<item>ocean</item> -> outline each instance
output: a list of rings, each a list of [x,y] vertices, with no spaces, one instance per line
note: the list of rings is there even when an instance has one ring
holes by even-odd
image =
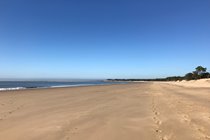
[[[47,88],[64,87],[83,86],[100,85],[116,84],[123,84],[127,82],[112,82],[106,81],[99,80],[95,81],[0,81],[0,91],[13,90],[27,89],[42,88]]]

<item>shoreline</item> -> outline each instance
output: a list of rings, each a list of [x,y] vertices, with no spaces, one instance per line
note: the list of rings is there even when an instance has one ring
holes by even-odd
[[[128,84],[128,82],[114,82],[116,83],[110,82],[111,83],[106,82],[108,83],[96,84],[83,84],[67,85],[60,85],[56,86],[42,87],[16,87],[12,88],[14,87],[8,88],[0,88],[0,93],[6,91],[13,91],[28,90],[43,89],[47,89],[62,88],[68,88],[77,87],[81,87],[96,86],[108,85],[123,84]]]
[[[127,83],[122,83],[106,84],[94,84],[90,85],[92,84],[86,85],[78,85],[64,86],[60,86],[46,87],[30,88],[15,89],[13,90],[0,90],[0,94],[3,92],[9,92],[24,91],[29,91],[40,90],[44,90],[59,89],[68,89],[84,87],[95,87],[106,86],[119,85],[123,85],[135,83],[136,82],[125,82]]]

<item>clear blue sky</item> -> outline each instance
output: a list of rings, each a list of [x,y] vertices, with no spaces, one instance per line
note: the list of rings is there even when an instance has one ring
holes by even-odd
[[[174,75],[182,75],[193,70],[198,65],[202,65],[210,69],[210,0],[2,0],[0,3],[0,78],[149,78],[162,77]]]

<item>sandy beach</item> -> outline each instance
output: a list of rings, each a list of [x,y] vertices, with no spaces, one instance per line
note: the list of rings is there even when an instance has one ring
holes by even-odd
[[[114,85],[66,88],[46,89],[11,91],[0,92],[0,140],[210,140],[210,87],[190,87],[164,83],[159,83],[147,82],[145,83],[133,83],[122,85]]]

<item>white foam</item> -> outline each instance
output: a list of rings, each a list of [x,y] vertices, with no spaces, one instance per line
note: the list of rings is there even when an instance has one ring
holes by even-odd
[[[5,91],[16,90],[27,89],[23,87],[16,87],[14,88],[0,88],[0,91]]]
[[[51,88],[55,88],[64,87],[72,87],[83,86],[87,86],[96,85],[96,84],[78,84],[74,85],[63,85],[55,86],[51,86]],[[98,85],[99,85],[98,83],[97,86]]]

